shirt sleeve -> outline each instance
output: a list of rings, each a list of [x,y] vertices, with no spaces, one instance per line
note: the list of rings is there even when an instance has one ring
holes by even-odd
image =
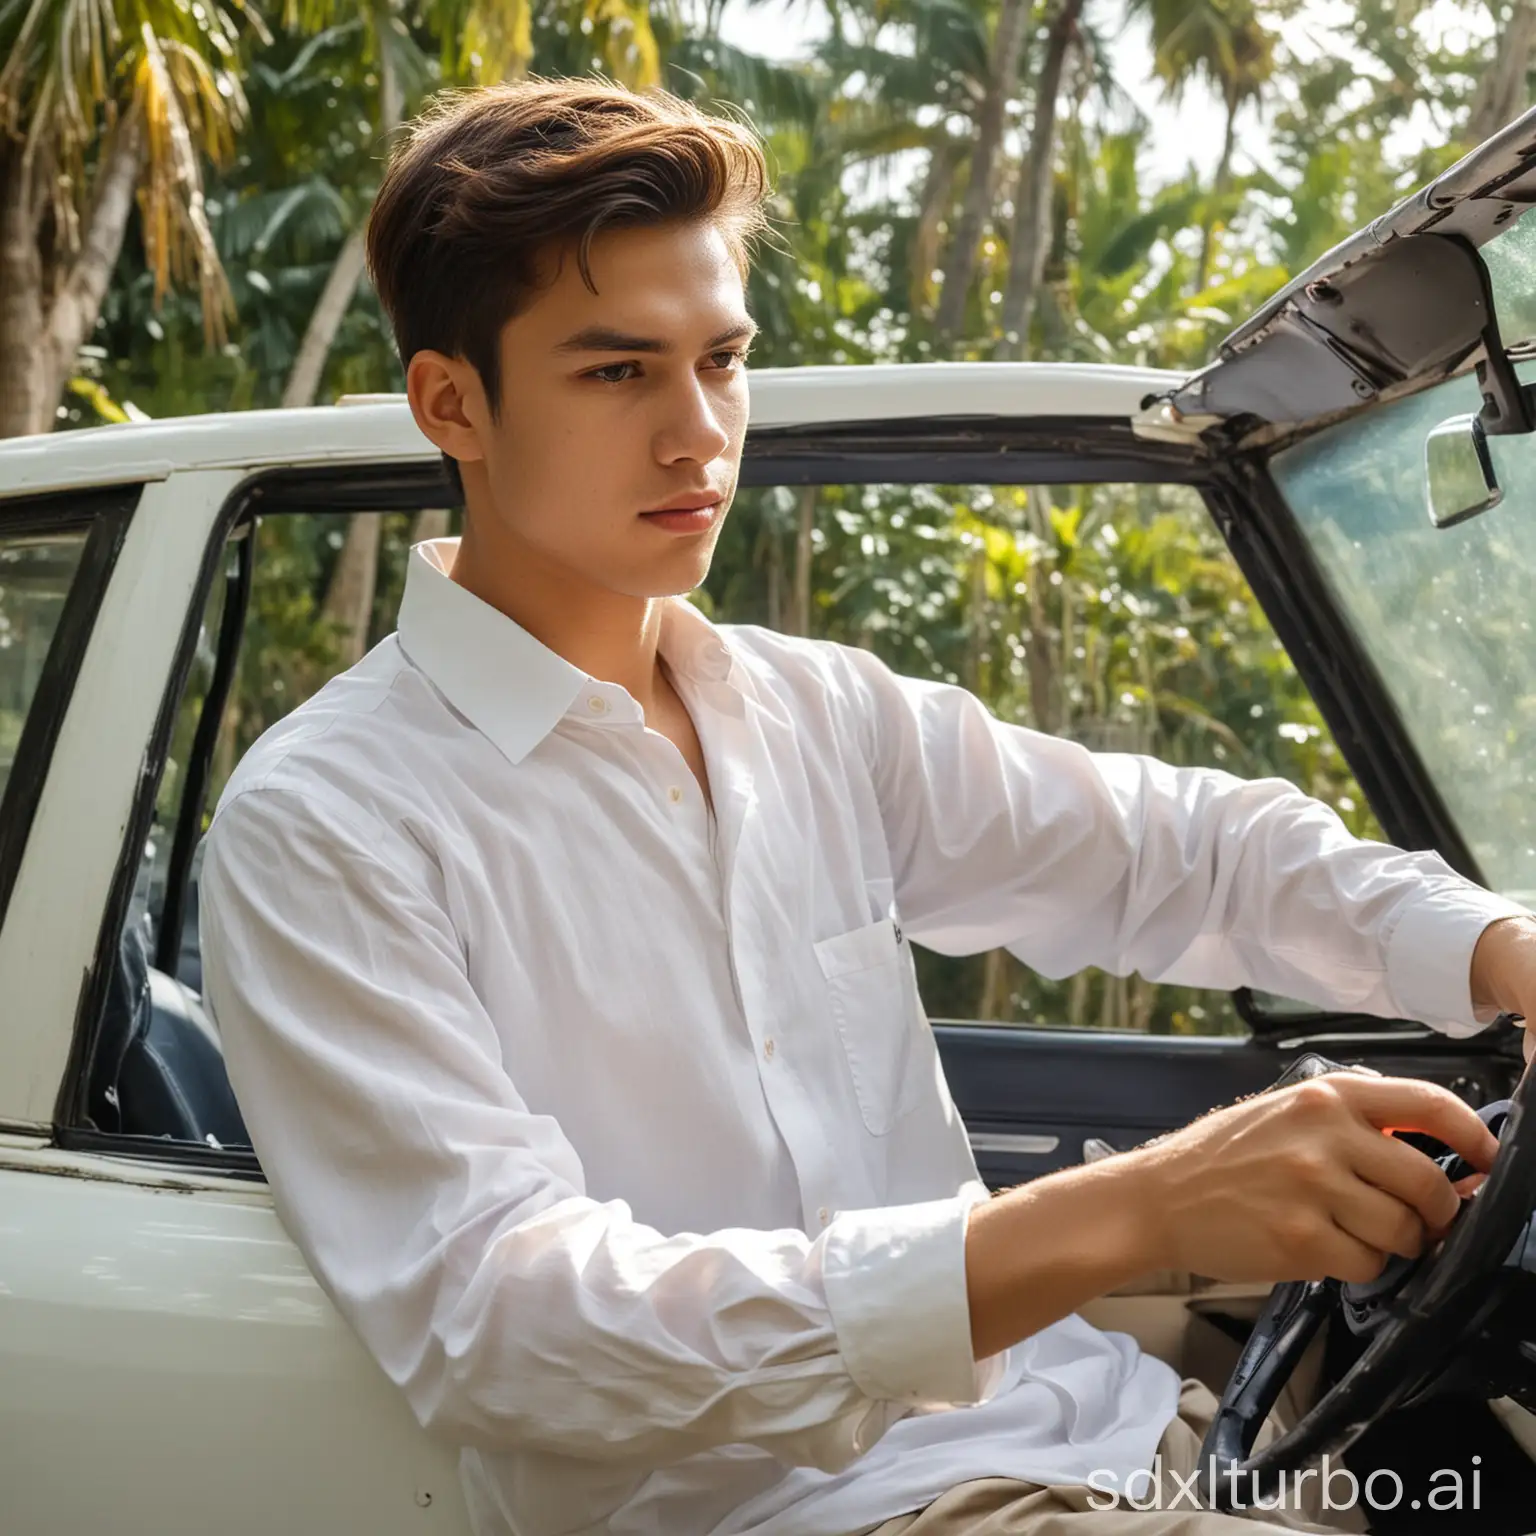
[[[1244,780],[1217,770],[1174,767],[1144,756],[1091,752],[1074,743],[1000,721],[974,695],[959,687],[899,676],[865,651],[847,648],[868,757],[892,858],[898,908],[909,936],[944,954],[968,954],[1000,946],[1052,980],[1088,967],[1217,990],[1249,986],[1330,1008],[1417,1019],[1451,1035],[1472,1035],[1497,1015],[1474,1009],[1469,987],[1472,951],[1487,924],[1528,910],[1466,881],[1433,852],[1410,852],[1352,837],[1333,810],[1280,779]]]
[[[841,1470],[911,1409],[976,1401],[996,1388],[999,1361],[973,1362],[963,1273],[965,1221],[982,1188],[921,1205],[840,1214],[814,1241],[800,1230],[662,1233],[635,1220],[625,1200],[589,1197],[579,1156],[552,1118],[524,1102],[504,1064],[497,1032],[475,993],[431,858],[386,828],[353,825],[354,812],[273,786],[245,790],[220,809],[207,841],[200,896],[205,985],[242,1110],[281,1218],[324,1288],[424,1423],[466,1444],[537,1449],[608,1463],[652,1467],[724,1444],[753,1443],[787,1464]],[[948,1330],[911,1326],[912,1318],[948,1318]],[[887,1276],[880,1286],[859,1281],[872,1270]]]

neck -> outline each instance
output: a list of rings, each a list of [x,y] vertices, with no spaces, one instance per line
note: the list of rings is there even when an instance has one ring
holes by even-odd
[[[450,576],[458,584],[511,619],[555,653],[590,676],[625,687],[649,716],[658,692],[658,645],[664,599],[628,596],[596,585],[495,526],[488,534],[468,517]]]

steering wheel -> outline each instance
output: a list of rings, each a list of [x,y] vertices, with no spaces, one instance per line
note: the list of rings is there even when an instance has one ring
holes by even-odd
[[[1476,1390],[1486,1399],[1514,1392],[1536,1406],[1527,1389],[1536,1355],[1523,1356],[1518,1344],[1531,1334],[1530,1270],[1536,1270],[1536,1073],[1527,1072],[1509,1099],[1478,1112],[1500,1141],[1490,1176],[1463,1205],[1444,1240],[1416,1259],[1391,1258],[1379,1277],[1365,1284],[1342,1284],[1335,1280],[1284,1282],[1274,1288],[1241,1354],[1201,1448],[1198,1490],[1208,1508],[1232,1510],[1244,1489],[1270,1499],[1279,1475],[1343,1450],[1387,1412],[1444,1390]],[[1324,1321],[1334,1312],[1368,1343],[1350,1368],[1290,1430],[1257,1452],[1252,1450],[1260,1428]],[[1446,1148],[1437,1160],[1454,1181],[1474,1171]],[[1326,1063],[1322,1071],[1349,1069]]]

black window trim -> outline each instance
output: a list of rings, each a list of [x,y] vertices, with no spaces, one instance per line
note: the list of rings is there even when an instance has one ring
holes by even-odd
[[[0,540],[84,531],[84,545],[26,717],[0,807],[0,925],[5,920],[60,733],[111,577],[143,490],[139,483],[12,498],[0,505]]]
[[[167,868],[167,879],[152,965],[166,974],[177,974],[185,904],[219,729],[237,671],[253,580],[255,519],[234,527],[225,548],[227,561],[230,543],[234,546],[235,570],[229,577],[215,652],[214,667],[189,752],[186,778]]]

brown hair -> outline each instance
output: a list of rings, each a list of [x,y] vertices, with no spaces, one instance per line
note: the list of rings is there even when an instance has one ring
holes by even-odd
[[[499,340],[502,329],[536,295],[549,254],[574,247],[582,280],[596,293],[589,266],[590,246],[598,232],[709,218],[718,221],[745,275],[752,243],[765,230],[769,177],[761,145],[749,127],[710,115],[664,91],[639,92],[589,79],[539,80],[444,92],[413,124],[394,150],[370,216],[366,236],[368,269],[405,365],[418,350],[431,349],[469,361],[481,376],[493,414],[499,405]],[[447,461],[448,472],[462,495],[456,463]]]

